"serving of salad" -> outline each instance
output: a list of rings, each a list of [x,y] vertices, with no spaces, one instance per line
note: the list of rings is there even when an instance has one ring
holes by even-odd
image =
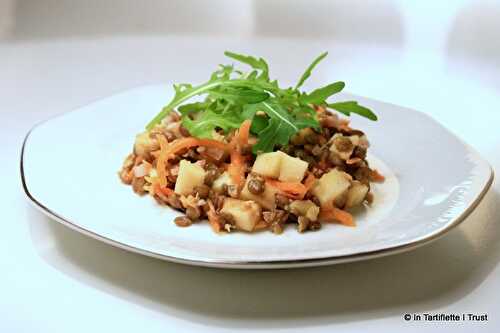
[[[308,92],[301,88],[319,62],[327,56],[326,52],[317,57],[305,71],[293,87],[281,88],[277,80],[271,80],[267,62],[263,59],[225,51],[225,56],[250,67],[249,71],[241,71],[232,65],[220,65],[207,82],[199,85],[184,84],[174,85],[175,94],[173,98],[136,138],[132,153],[127,156],[119,173],[119,178],[139,195],[149,194],[160,204],[184,212],[173,221],[180,227],[207,220],[214,231],[219,233],[237,230],[249,232],[268,230],[277,234],[282,233],[287,224],[294,225],[299,232],[321,229],[322,223],[338,223],[348,226],[355,226],[355,221],[349,210],[354,207],[372,203],[371,183],[383,181],[385,177],[370,167],[366,157],[369,143],[363,131],[351,128],[347,119],[340,117],[338,113],[348,116],[354,113],[374,121],[378,118],[371,110],[353,101],[329,101],[345,87],[344,82],[338,81]]]

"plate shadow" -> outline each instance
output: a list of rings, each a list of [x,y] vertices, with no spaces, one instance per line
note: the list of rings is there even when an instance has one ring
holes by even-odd
[[[296,327],[313,318],[317,325],[358,320],[362,318],[380,318],[441,307],[463,298],[478,286],[500,261],[499,193],[492,189],[473,213],[458,227],[436,242],[406,253],[365,261],[321,267],[283,270],[231,270],[196,267],[171,263],[128,252],[80,234],[48,218],[33,208],[29,209],[32,239],[39,254],[47,263],[74,279],[108,293],[162,313],[168,313],[187,320],[209,322],[216,326],[237,326],[241,320],[251,320],[256,327]]]

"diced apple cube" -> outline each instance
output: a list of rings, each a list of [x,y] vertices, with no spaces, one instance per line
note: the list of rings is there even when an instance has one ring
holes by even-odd
[[[299,158],[292,157],[282,152],[282,157],[281,162],[279,178],[280,181],[289,182],[301,182],[308,167],[308,162],[304,161]]]
[[[236,228],[246,231],[252,231],[257,223],[260,221],[261,207],[255,202],[250,200],[246,201],[230,198],[226,198],[222,207],[221,212],[228,214],[232,216],[235,222]]]
[[[352,177],[348,174],[344,172],[337,169],[333,169],[333,170],[323,175],[318,181],[316,185],[312,190],[313,194],[317,197],[321,204],[321,206],[326,206],[331,205],[334,200],[338,197],[342,195],[348,190],[351,185]]]
[[[320,208],[314,204],[311,200],[294,200],[290,205],[290,211],[294,214],[298,216],[304,216],[308,218],[308,219],[312,221],[316,221],[320,210]]]
[[[338,133],[333,136],[331,140],[332,143],[329,151],[333,152],[343,160],[349,159],[353,152],[356,144],[360,141],[358,136],[352,136],[348,137]]]
[[[178,175],[174,191],[175,193],[183,195],[187,195],[193,192],[194,188],[203,184],[205,176],[205,171],[200,165],[192,163],[186,160],[181,160],[180,162]]]
[[[273,152],[271,153],[265,153],[258,155],[254,164],[252,168],[252,172],[256,173],[265,177],[278,178],[280,173],[280,169],[282,156],[283,152]]]
[[[279,192],[277,188],[270,186],[266,184],[265,187],[264,192],[260,194],[255,194],[251,193],[248,189],[248,184],[252,177],[253,176],[249,175],[243,188],[240,194],[240,198],[247,200],[252,200],[258,203],[263,207],[267,209],[272,209],[274,205],[275,201],[275,195]]]
[[[365,184],[362,183],[358,181],[353,181],[352,185],[349,189],[347,193],[347,198],[345,206],[347,208],[354,207],[362,203],[366,197],[367,194],[369,190],[369,187]]]
[[[233,182],[228,172],[224,172],[214,181],[212,185],[212,189],[217,193],[222,193],[224,188],[224,185],[231,185],[234,183]]]
[[[134,152],[135,154],[144,158],[147,158],[150,152],[159,149],[159,143],[154,139],[150,138],[149,134],[150,133],[146,131],[137,135],[134,144]]]

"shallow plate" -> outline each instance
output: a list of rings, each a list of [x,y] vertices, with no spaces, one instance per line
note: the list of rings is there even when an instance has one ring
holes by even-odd
[[[376,111],[380,119],[377,123],[355,118],[352,123],[366,132],[372,145],[369,161],[387,177],[386,183],[374,185],[375,202],[372,207],[358,210],[355,214],[358,226],[353,228],[330,224],[324,226],[320,231],[299,234],[290,225],[281,237],[268,232],[252,234],[237,232],[225,235],[214,234],[207,223],[199,223],[187,228],[178,228],[172,222],[177,213],[171,209],[159,206],[149,197],[139,197],[119,181],[117,174],[124,158],[130,151],[136,134],[142,130],[145,123],[167,102],[170,89],[166,86],[149,86],[131,90],[105,99],[37,125],[25,138],[21,160],[21,173],[24,189],[28,197],[41,211],[75,230],[121,248],[162,259],[196,265],[238,268],[277,268],[329,264],[365,259],[409,250],[434,240],[458,224],[474,209],[492,183],[493,173],[488,163],[469,147],[429,117],[416,111],[360,97],[356,98]]]

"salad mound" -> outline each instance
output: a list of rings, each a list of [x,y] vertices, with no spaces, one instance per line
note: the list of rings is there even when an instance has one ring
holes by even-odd
[[[369,143],[365,134],[361,131],[350,127],[347,119],[339,117],[339,113],[347,116],[354,113],[375,121],[377,117],[371,110],[353,101],[328,102],[330,98],[344,88],[344,82],[338,81],[309,92],[299,90],[316,66],[328,53],[323,53],[307,68],[294,87],[281,88],[276,80],[270,80],[268,63],[263,59],[225,51],[226,56],[251,67],[249,72],[240,71],[232,65],[220,65],[207,82],[196,86],[189,84],[174,85],[175,94],[173,98],[136,138],[132,153],[127,156],[119,173],[120,179],[139,195],[150,194],[159,204],[169,206],[184,213],[173,220],[177,226],[186,227],[198,221],[207,220],[215,232],[270,230],[276,234],[282,233],[286,224],[295,224],[299,232],[321,229],[322,223],[340,223],[347,226],[355,226],[355,220],[348,210],[359,205],[371,204],[373,196],[370,190],[370,182],[383,181],[384,177],[369,166],[366,156]],[[202,95],[206,98],[192,101],[194,97]]]

